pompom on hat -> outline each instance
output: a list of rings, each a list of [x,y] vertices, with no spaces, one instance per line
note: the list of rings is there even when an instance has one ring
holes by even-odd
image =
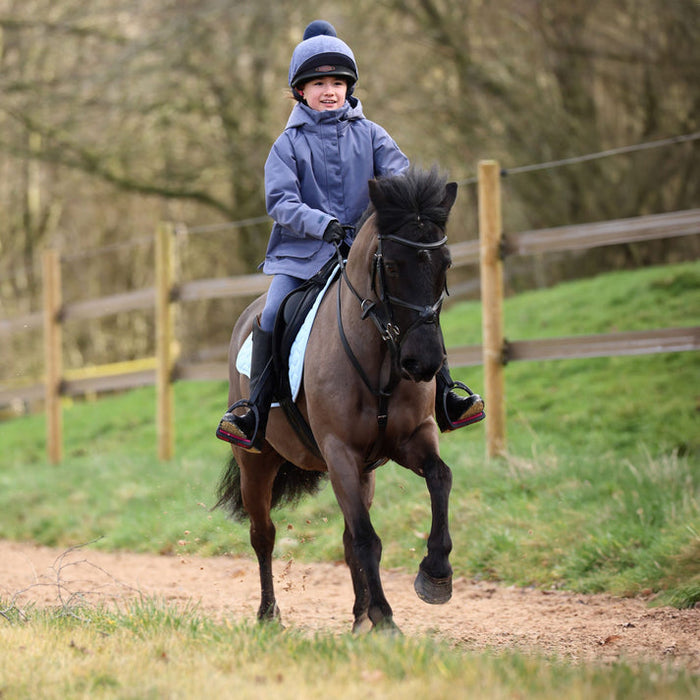
[[[325,35],[335,37],[337,37],[337,33],[332,24],[324,20],[315,20],[306,27],[303,36],[303,40],[306,40],[315,36]]]
[[[304,32],[302,42],[298,44],[293,53],[289,69],[289,85],[294,88],[315,77],[332,75],[342,77],[348,81],[348,96],[352,93],[353,88],[358,79],[358,72],[353,52],[347,44],[337,37],[336,31],[332,24],[323,20],[315,20],[308,25]]]

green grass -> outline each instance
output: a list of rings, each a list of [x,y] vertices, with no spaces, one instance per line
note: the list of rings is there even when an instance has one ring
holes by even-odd
[[[152,601],[143,601],[118,611],[95,608],[29,612],[21,619],[0,603],[0,611],[5,610],[6,619],[0,619],[0,647],[4,660],[0,667],[0,695],[4,698],[121,698],[202,697],[203,688],[211,697],[264,698],[373,698],[457,697],[583,699],[620,697],[693,699],[700,691],[700,677],[681,671],[649,664],[596,666],[575,664],[522,653],[470,652],[434,640],[380,635],[307,636],[272,625],[258,626],[214,622],[198,614],[196,608],[182,612]]]
[[[675,451],[700,457],[700,352],[556,361],[511,363],[506,369],[506,390],[509,451],[521,454],[531,449],[581,450],[589,454],[595,450],[625,455],[646,449],[654,456]],[[528,292],[506,300],[504,310],[506,339],[523,340],[700,325],[700,262],[609,274],[585,280],[567,283],[542,291]],[[479,341],[482,307],[477,303],[459,303],[450,308],[442,323],[448,347]],[[480,367],[454,373],[477,386],[482,381]]]
[[[628,595],[651,590],[679,607],[700,601],[700,352],[515,364],[506,368],[508,456],[486,460],[483,424],[441,437],[442,456],[455,472],[451,502],[452,560],[457,575],[581,591],[606,591]],[[66,547],[100,538],[95,547],[141,551],[251,554],[246,525],[228,522],[220,511],[211,512],[217,482],[229,448],[212,435],[227,400],[224,382],[176,384],[176,458],[165,464],[156,459],[154,389],[143,389],[98,400],[65,404],[65,461],[58,467],[46,463],[43,415],[32,415],[0,423],[0,537]],[[602,276],[508,299],[505,305],[506,335],[513,340],[623,330],[700,325],[700,264],[692,263]],[[393,464],[379,469],[373,521],[384,544],[383,565],[413,569],[423,556],[431,512],[424,483]],[[275,515],[280,537],[276,555],[306,561],[342,559],[342,521],[329,486],[316,497]],[[480,334],[480,305],[459,302],[442,315],[448,347],[477,341]],[[477,390],[483,385],[480,367],[457,370],[455,374]]]

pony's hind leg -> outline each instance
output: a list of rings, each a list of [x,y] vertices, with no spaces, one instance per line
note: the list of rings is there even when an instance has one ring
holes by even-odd
[[[273,486],[281,461],[278,455],[271,455],[269,448],[261,454],[255,454],[238,450],[239,460],[241,467],[241,493],[243,505],[250,519],[250,541],[258,559],[261,591],[261,601],[257,616],[260,621],[280,621],[280,612],[277,605],[274,589],[272,566],[272,558],[276,533],[274,524],[270,516]]]
[[[272,568],[272,554],[275,538],[275,527],[268,515],[265,522],[255,524],[251,518],[250,539],[258,560],[261,591],[261,600],[257,615],[259,621],[281,620],[280,612],[275,598]]]

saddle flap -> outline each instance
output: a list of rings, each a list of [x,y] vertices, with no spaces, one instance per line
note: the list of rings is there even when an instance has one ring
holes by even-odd
[[[320,286],[318,282],[305,284],[285,297],[278,313],[273,334],[273,361],[277,378],[276,396],[282,401],[287,400],[295,401],[298,396],[301,386],[305,353],[311,329],[319,306],[328,288],[338,274],[337,266]],[[249,376],[252,354],[252,338],[250,334],[241,346],[236,359],[236,367],[239,373]]]
[[[301,386],[305,353],[312,326],[322,299],[337,275],[339,267],[335,266],[321,279],[317,276],[286,296],[277,315],[273,337],[273,361],[277,374],[278,396],[281,402],[283,397],[296,401]]]

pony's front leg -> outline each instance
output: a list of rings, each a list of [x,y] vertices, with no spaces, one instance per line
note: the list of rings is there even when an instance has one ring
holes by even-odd
[[[345,520],[344,544],[346,561],[350,569],[355,595],[353,632],[366,629],[368,617],[374,628],[395,631],[399,631],[393,620],[393,612],[384,594],[380,576],[381,542],[372,525],[369,513],[374,487],[374,475],[363,474],[363,464],[357,455],[339,441],[329,437],[325,443],[333,442],[332,448],[325,453],[332,456],[332,460],[328,460],[330,480]]]
[[[346,520],[343,536],[345,559],[351,574],[355,600],[353,608],[354,623],[353,624],[353,633],[362,633],[368,631],[372,628],[372,623],[369,617],[370,598],[366,575],[356,556],[352,534]],[[375,472],[361,474],[360,485],[362,493],[362,501],[367,509],[370,509],[374,494],[375,484]]]
[[[423,465],[423,472],[431,501],[432,523],[427,545],[427,554],[421,563],[414,584],[415,591],[422,600],[431,604],[443,604],[450,600],[452,593],[452,568],[448,559],[452,548],[452,543],[449,531],[448,514],[449,496],[452,484],[452,474],[450,469],[436,453],[428,456]]]

